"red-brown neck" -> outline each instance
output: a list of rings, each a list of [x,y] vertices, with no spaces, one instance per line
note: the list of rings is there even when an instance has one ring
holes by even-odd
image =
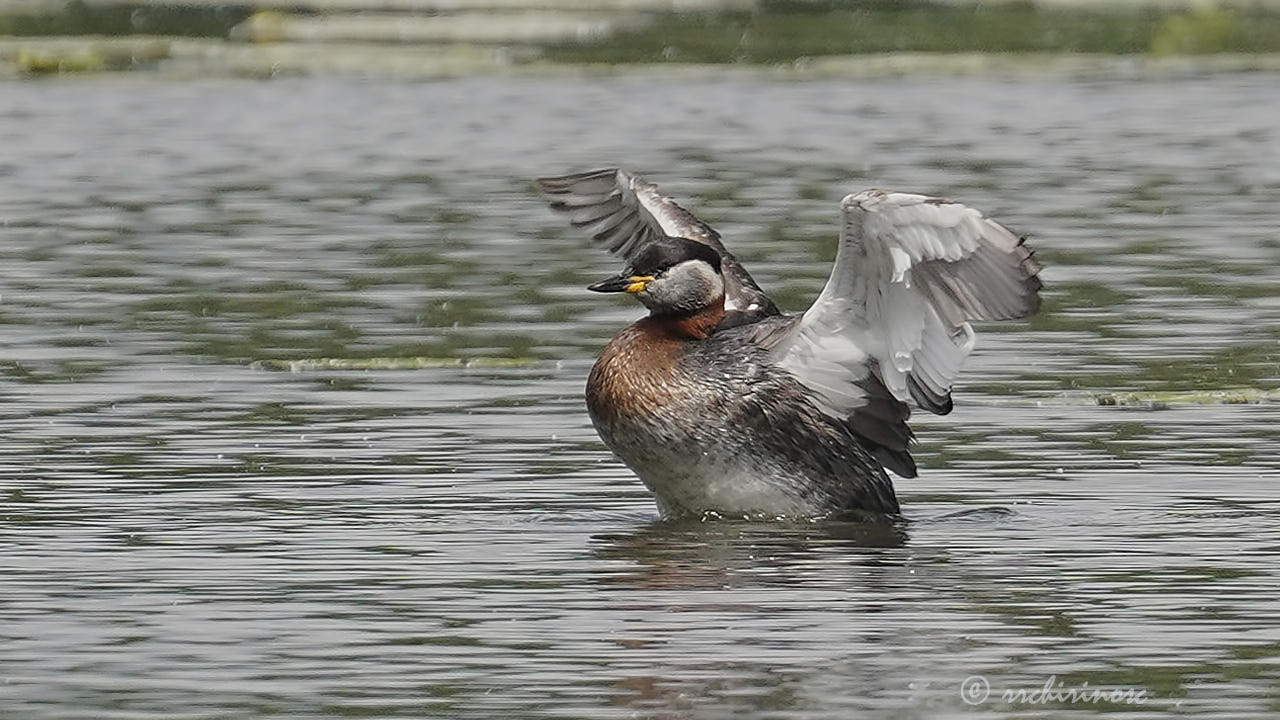
[[[599,422],[612,422],[621,417],[640,417],[650,414],[668,402],[685,343],[706,338],[712,333],[724,315],[722,298],[689,315],[650,315],[624,330],[608,344],[592,368],[587,385],[587,403],[593,419]]]
[[[648,332],[656,332],[678,340],[699,340],[709,337],[724,317],[724,298],[722,296],[696,312],[685,315],[650,315],[636,324]]]

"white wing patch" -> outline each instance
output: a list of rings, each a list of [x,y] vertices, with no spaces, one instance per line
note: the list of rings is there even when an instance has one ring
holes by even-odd
[[[617,176],[619,185],[625,184],[633,193],[638,202],[658,223],[664,233],[669,236],[682,237],[714,245],[709,240],[712,236],[707,226],[694,218],[689,212],[678,206],[670,199],[660,194],[656,185],[624,171],[618,171]]]
[[[870,190],[848,196],[841,202],[842,220],[837,259],[828,283],[790,337],[774,348],[780,363],[798,377],[837,416],[855,412],[863,395],[856,384],[875,371],[893,396],[903,402],[913,397],[917,403],[938,413],[950,410],[950,390],[976,340],[968,320],[1018,318],[1038,309],[1039,267],[1017,235],[971,208],[945,200],[918,195]]]

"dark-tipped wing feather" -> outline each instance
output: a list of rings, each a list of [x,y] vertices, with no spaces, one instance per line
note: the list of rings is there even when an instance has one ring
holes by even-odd
[[[907,423],[911,414],[910,407],[892,394],[882,381],[874,360],[846,365],[835,364],[826,359],[810,357],[806,367],[814,372],[794,373],[824,412],[843,425],[854,435],[861,446],[886,468],[905,478],[916,478],[917,468],[909,450],[914,436]],[[802,316],[788,315],[753,324],[745,331],[753,345],[772,351],[790,348],[802,320]],[[821,381],[828,378],[838,385],[822,385]]]

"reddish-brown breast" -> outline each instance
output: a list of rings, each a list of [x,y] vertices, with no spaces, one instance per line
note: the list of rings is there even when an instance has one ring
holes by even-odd
[[[704,339],[712,333],[724,315],[722,299],[693,315],[676,318],[649,316],[628,327],[608,344],[592,368],[587,385],[587,403],[593,417],[600,421],[610,422],[623,417],[634,417],[652,414],[654,409],[667,403],[673,390],[673,381],[686,343]]]

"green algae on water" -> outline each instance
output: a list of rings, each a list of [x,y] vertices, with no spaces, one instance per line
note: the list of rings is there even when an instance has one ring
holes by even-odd
[[[395,370],[451,368],[518,368],[531,366],[540,361],[536,358],[520,357],[511,358],[491,357],[460,358],[454,357],[382,357],[378,358],[326,358],[287,360],[275,359],[260,360],[252,363],[253,367],[270,370],[297,372],[320,370]]]

